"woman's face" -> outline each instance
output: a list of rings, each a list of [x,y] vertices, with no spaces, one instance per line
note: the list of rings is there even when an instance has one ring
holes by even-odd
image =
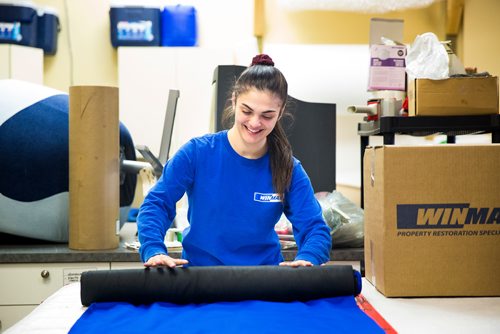
[[[235,122],[233,127],[239,135],[240,139],[245,146],[252,147],[258,149],[265,146],[267,136],[271,133],[280,117],[283,107],[283,101],[276,95],[266,90],[263,91],[253,88],[235,98],[233,95],[233,106],[235,113]]]

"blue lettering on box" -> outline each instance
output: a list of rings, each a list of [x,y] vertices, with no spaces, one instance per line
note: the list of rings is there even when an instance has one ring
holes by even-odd
[[[500,208],[473,208],[468,204],[465,203],[461,204],[405,204],[397,205],[397,229],[422,229],[437,228],[441,229],[445,228],[462,229],[465,225],[488,224],[500,224]]]

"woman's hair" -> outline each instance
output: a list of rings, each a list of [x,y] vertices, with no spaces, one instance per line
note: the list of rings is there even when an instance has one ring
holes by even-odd
[[[288,89],[287,81],[281,71],[274,67],[274,63],[268,55],[261,54],[254,57],[250,66],[244,70],[235,83],[233,90],[235,101],[242,94],[247,92],[251,89],[256,89],[260,91],[269,91],[280,99],[283,103],[282,112],[273,130],[267,137],[268,147],[270,159],[273,186],[275,191],[283,196],[290,186],[293,167],[292,149],[284,130],[282,120],[286,117],[291,117],[287,111]],[[222,123],[230,128],[234,123],[234,111],[232,107],[226,108],[222,117]]]

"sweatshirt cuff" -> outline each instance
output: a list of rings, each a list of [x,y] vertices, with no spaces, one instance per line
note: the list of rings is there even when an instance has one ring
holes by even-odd
[[[166,247],[162,248],[162,247],[150,247],[143,251],[142,252],[142,248],[140,252],[142,262],[144,263],[148,261],[153,256],[161,254],[168,255],[168,252]]]

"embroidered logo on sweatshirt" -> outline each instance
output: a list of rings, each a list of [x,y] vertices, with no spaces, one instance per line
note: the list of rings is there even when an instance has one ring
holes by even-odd
[[[255,192],[254,195],[254,201],[261,202],[270,202],[268,203],[275,202],[281,202],[281,196],[277,193],[261,193]]]

